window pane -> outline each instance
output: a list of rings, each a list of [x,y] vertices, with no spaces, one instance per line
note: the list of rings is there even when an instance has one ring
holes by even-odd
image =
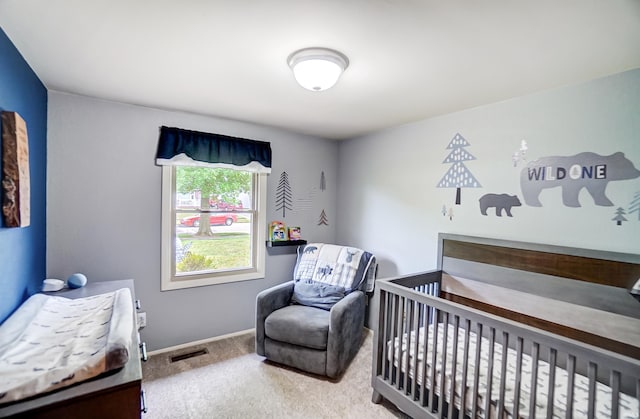
[[[225,169],[216,169],[197,167],[176,167],[176,190],[174,206],[175,222],[175,275],[180,276],[251,268],[253,264],[252,253],[253,212],[251,195],[253,190],[253,177],[250,173]]]
[[[178,166],[175,175],[176,200],[175,209],[206,209],[227,210],[250,209],[252,204],[253,178],[250,172],[227,169],[215,169],[203,167]]]
[[[203,213],[201,214],[176,214],[176,258],[175,263],[177,275],[246,268],[252,267],[251,249],[252,213],[239,213],[209,214]],[[201,218],[209,216],[211,235],[199,235]]]

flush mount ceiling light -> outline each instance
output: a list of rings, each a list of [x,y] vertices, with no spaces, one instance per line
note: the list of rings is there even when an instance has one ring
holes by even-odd
[[[287,61],[289,66],[292,70],[297,81],[303,88],[313,91],[321,91],[326,90],[335,85],[343,71],[349,66],[349,60],[345,55],[337,51],[325,48],[313,47],[315,48],[307,48],[296,51],[289,56]]]

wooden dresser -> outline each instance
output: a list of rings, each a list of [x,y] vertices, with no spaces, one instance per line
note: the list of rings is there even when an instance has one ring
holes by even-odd
[[[142,380],[141,355],[138,331],[135,313],[131,320],[134,324],[132,342],[129,351],[129,359],[123,368],[111,373],[46,394],[6,405],[0,405],[0,417],[25,418],[104,419],[123,418],[140,418],[143,404],[141,384]],[[122,288],[129,288],[134,299],[134,280],[118,280],[90,283],[82,288],[71,290],[65,290],[49,294],[70,298],[80,298],[109,292]]]

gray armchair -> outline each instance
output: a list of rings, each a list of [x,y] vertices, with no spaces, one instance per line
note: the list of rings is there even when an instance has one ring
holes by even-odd
[[[362,342],[366,304],[365,292],[372,292],[376,265],[374,256],[360,249],[317,243],[299,247],[293,280],[268,289],[258,294],[256,301],[256,352],[272,361],[308,372],[333,378],[340,377],[358,351]]]

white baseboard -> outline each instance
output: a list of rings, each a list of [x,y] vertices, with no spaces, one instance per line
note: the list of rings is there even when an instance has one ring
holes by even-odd
[[[164,353],[182,349],[215,341],[233,337],[253,332],[255,332],[255,328],[253,328],[244,330],[227,334],[205,339],[186,343],[178,345],[160,349],[148,352],[148,356],[151,356]],[[373,330],[365,327],[366,332],[369,334],[373,334]]]
[[[205,339],[186,343],[178,345],[160,349],[148,352],[148,356],[151,356],[164,353],[182,349],[197,345],[205,344],[211,342],[224,339],[233,337],[245,334],[256,331],[254,328],[244,330],[223,335]]]

